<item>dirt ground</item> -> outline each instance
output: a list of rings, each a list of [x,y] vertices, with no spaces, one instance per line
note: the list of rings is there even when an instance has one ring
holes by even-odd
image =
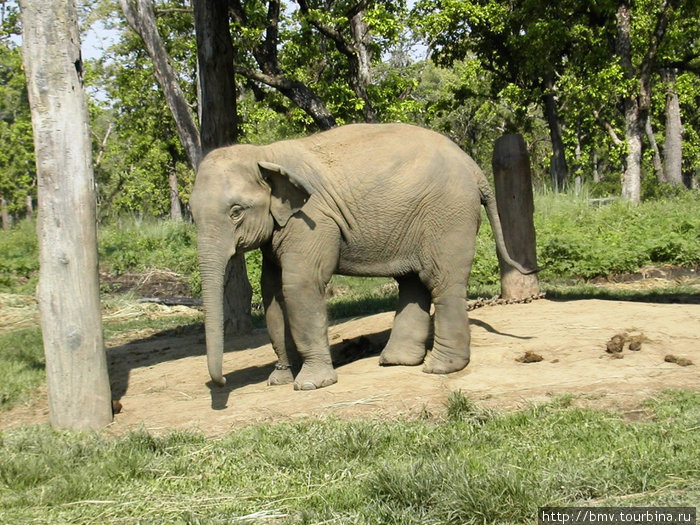
[[[140,427],[159,433],[174,429],[195,429],[214,436],[251,423],[287,421],[310,417],[373,418],[383,419],[429,417],[444,413],[446,399],[451,391],[459,390],[482,405],[496,408],[516,407],[547,400],[559,394],[573,394],[574,404],[620,408],[632,419],[645,417],[640,402],[665,388],[700,389],[700,304],[671,304],[597,300],[558,301],[543,299],[527,304],[490,306],[471,311],[472,357],[467,369],[447,376],[422,374],[421,367],[379,367],[378,354],[390,331],[393,312],[351,319],[332,324],[329,333],[339,378],[337,384],[313,392],[294,391],[291,385],[268,387],[265,381],[276,362],[265,329],[228,342],[224,362],[227,385],[222,388],[210,385],[207,372],[203,333],[197,329],[111,342],[108,353],[113,395],[121,404],[121,412],[116,415],[110,430],[117,433]],[[20,406],[0,415],[0,428],[48,420],[45,396],[31,406]],[[616,334],[626,334],[622,352],[609,354],[607,345]],[[641,343],[636,351],[630,350],[630,343]]]

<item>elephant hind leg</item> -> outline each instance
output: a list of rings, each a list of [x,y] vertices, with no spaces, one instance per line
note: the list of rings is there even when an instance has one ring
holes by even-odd
[[[460,229],[456,228],[443,238],[443,242],[438,246],[429,259],[432,265],[426,265],[424,272],[421,276],[431,292],[434,306],[434,339],[433,348],[426,358],[423,371],[427,373],[444,374],[462,370],[470,362],[470,334],[466,300],[468,280],[474,255],[474,241],[478,222],[475,221]],[[460,238],[471,240],[467,243],[459,242]]]
[[[459,371],[466,367],[470,359],[470,339],[468,315],[466,306],[466,294],[462,292],[442,296],[434,298],[435,308],[435,335],[433,348],[425,361],[423,371],[427,373],[444,374]]]
[[[421,364],[425,358],[430,331],[430,311],[431,299],[430,292],[415,274],[396,279],[399,285],[398,306],[390,338],[379,359],[379,365],[407,365],[411,366]]]

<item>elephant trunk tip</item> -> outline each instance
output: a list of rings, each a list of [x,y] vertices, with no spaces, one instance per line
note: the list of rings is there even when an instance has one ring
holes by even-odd
[[[222,368],[220,363],[209,363],[209,374],[212,380],[217,386],[222,387],[226,385],[226,379],[222,372]]]
[[[217,386],[222,387],[226,385],[226,379],[223,375],[219,373],[220,374],[210,374],[212,380]]]

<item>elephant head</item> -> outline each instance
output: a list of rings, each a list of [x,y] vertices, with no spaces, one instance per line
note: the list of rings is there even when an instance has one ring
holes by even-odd
[[[206,156],[199,166],[190,204],[198,232],[198,253],[202,283],[208,368],[212,380],[222,386],[226,383],[222,371],[224,327],[223,311],[224,275],[229,259],[236,254],[258,248],[268,242],[276,228],[284,228],[291,216],[305,204],[313,190],[306,182],[278,164],[264,160],[258,148],[251,146],[233,146],[213,151]]]

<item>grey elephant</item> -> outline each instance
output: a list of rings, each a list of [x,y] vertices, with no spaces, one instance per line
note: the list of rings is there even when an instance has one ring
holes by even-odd
[[[498,251],[505,261],[524,273],[531,273],[507,255],[494,197],[485,176],[473,160],[445,136],[418,127],[400,124],[358,124],[344,126],[304,138],[283,141],[264,146],[238,145],[217,149],[208,154],[200,164],[190,202],[197,228],[209,373],[216,384],[225,384],[222,368],[223,346],[223,281],[226,264],[235,253],[261,248],[263,257],[261,287],[269,336],[279,361],[267,382],[272,385],[294,382],[294,389],[310,390],[331,385],[337,381],[329,349],[324,291],[333,274],[364,276],[393,276],[399,284],[398,307],[390,337],[380,356],[381,365],[424,365],[424,372],[441,374],[462,370],[470,360],[470,339],[466,300],[466,287],[472,263],[482,203],[492,226]],[[432,351],[428,352],[431,302],[434,306],[434,341]],[[301,368],[294,379],[293,370],[301,363]]]

